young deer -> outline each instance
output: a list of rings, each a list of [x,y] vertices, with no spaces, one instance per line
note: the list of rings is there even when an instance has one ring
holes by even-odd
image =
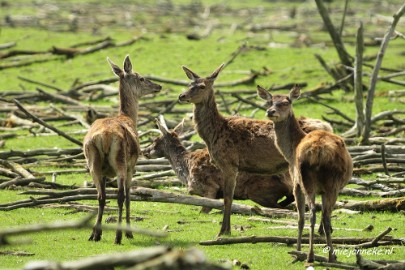
[[[237,176],[242,171],[253,173],[270,174],[276,174],[285,172],[288,168],[288,164],[275,146],[273,125],[271,121],[250,119],[242,117],[231,117],[225,118],[219,112],[215,100],[213,86],[214,82],[224,65],[222,65],[209,76],[204,79],[183,65],[183,68],[188,78],[192,80],[187,91],[179,95],[180,102],[190,102],[194,104],[194,116],[195,128],[199,135],[205,142],[207,146],[211,160],[221,171],[224,181],[224,211],[222,224],[218,236],[225,234],[230,234],[231,228],[230,220],[231,212],[231,208]]]
[[[120,100],[119,115],[115,117],[105,118],[96,120],[90,128],[84,139],[83,148],[88,168],[98,192],[98,200],[99,204],[96,222],[89,240],[99,241],[102,235],[101,224],[106,198],[105,189],[106,177],[112,177],[117,176],[118,188],[118,224],[120,225],[122,221],[122,214],[124,201],[126,208],[126,222],[129,227],[130,223],[130,191],[131,181],[134,170],[140,152],[136,124],[137,126],[138,100],[141,96],[161,91],[161,86],[146,79],[137,73],[132,71],[132,65],[128,55],[125,57],[123,71],[108,58],[107,59],[110,64],[115,75],[119,77],[119,94]],[[115,241],[116,244],[121,244],[122,236],[122,231],[117,229]],[[133,238],[132,233],[126,232],[126,238]]]
[[[171,131],[166,126],[163,118],[161,121],[157,120],[157,124],[161,132],[161,136],[157,137],[152,144],[143,150],[143,154],[148,158],[166,157],[170,161],[171,165],[177,176],[187,187],[190,194],[215,199],[222,198],[225,182],[220,170],[211,163],[207,148],[196,150],[192,152],[188,151],[181,143],[179,136],[183,129],[183,121]],[[237,177],[234,195],[234,199],[249,199],[265,207],[283,207],[294,201],[292,182],[288,173],[276,175],[254,174],[255,173],[240,172]],[[207,213],[212,209],[204,206],[201,211]],[[284,196],[286,199],[278,203]]]
[[[268,91],[258,86],[258,94],[261,98],[266,100],[270,106],[267,110],[266,114],[269,119],[273,120],[275,129],[276,141],[277,146],[288,162],[290,166],[289,170],[294,183],[294,193],[299,217],[298,224],[298,230],[297,249],[301,251],[301,241],[304,224],[305,200],[307,201],[310,211],[310,249],[308,255],[308,262],[314,262],[313,240],[316,217],[315,195],[320,194],[322,198],[322,215],[320,233],[324,233],[326,237],[326,241],[329,248],[329,261],[332,262],[336,260],[332,245],[331,235],[332,231],[331,222],[331,213],[336,202],[338,194],[343,187],[347,184],[352,175],[352,161],[348,151],[342,138],[330,132],[318,130],[307,134],[301,129],[294,115],[292,108],[292,101],[300,97],[300,87],[295,87],[290,91],[289,95],[276,95],[272,96]]]

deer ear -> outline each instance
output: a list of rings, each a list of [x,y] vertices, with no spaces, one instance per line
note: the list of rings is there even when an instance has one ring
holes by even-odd
[[[272,95],[264,88],[259,85],[257,85],[257,92],[258,96],[264,100],[269,101],[273,100],[272,99]]]
[[[183,117],[183,120],[172,130],[179,135],[181,135],[183,133],[184,129],[184,123],[185,119]]]
[[[214,81],[218,76],[218,75],[224,67],[226,65],[223,63],[206,79],[212,80],[210,81]]]
[[[112,68],[113,72],[119,77],[122,77],[124,74],[122,70],[115,64],[111,61],[109,57],[107,57],[107,60]]]
[[[129,56],[128,54],[125,58],[124,63],[124,71],[127,73],[131,73],[132,71],[132,65],[131,61],[129,57]]]
[[[155,119],[157,125],[162,134],[165,135],[169,133],[169,131],[166,126],[157,119]]]
[[[296,85],[290,90],[289,97],[291,101],[298,99],[300,96],[300,87],[297,85]]]
[[[186,74],[189,79],[191,80],[195,80],[201,77],[195,73],[185,66],[182,66],[182,68]]]

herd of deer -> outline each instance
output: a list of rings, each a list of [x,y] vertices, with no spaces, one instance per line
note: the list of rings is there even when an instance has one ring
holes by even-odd
[[[343,141],[339,136],[333,134],[330,125],[322,121],[306,118],[296,120],[292,108],[292,102],[300,96],[300,87],[294,87],[288,95],[272,95],[259,85],[257,89],[258,96],[267,101],[268,107],[266,114],[270,120],[257,120],[237,116],[225,117],[220,114],[215,101],[213,85],[224,65],[220,65],[209,77],[201,77],[183,65],[183,70],[191,81],[187,91],[179,95],[179,102],[189,102],[194,104],[194,121],[196,131],[206,144],[206,148],[190,152],[182,145],[178,134],[182,124],[170,131],[162,118],[156,122],[162,134],[143,152],[146,157],[163,156],[167,157],[180,180],[187,185],[189,193],[211,198],[224,198],[224,207],[222,225],[218,236],[230,234],[231,228],[230,216],[233,199],[250,199],[266,207],[283,207],[295,200],[298,213],[298,229],[297,250],[301,250],[301,240],[304,224],[305,202],[307,202],[310,212],[310,250],[308,254],[308,262],[314,262],[313,240],[316,217],[315,196],[320,193],[322,200],[322,215],[319,232],[325,235],[329,253],[329,261],[335,261],[331,238],[331,212],[336,202],[338,194],[352,176],[352,161]],[[121,224],[123,207],[125,202],[127,227],[130,225],[130,188],[136,162],[141,153],[137,132],[137,115],[139,98],[144,95],[158,92],[163,88],[133,71],[131,62],[128,56],[124,60],[123,70],[107,58],[115,75],[119,77],[120,110],[118,116],[95,120],[84,139],[83,146],[88,168],[98,192],[99,209],[95,224],[89,240],[100,241],[102,232],[101,223],[106,199],[105,186],[107,177],[117,177],[118,187],[118,223]],[[120,245],[122,238],[122,229],[117,229],[115,243]],[[132,234],[127,232],[125,237],[132,238]],[[211,209],[203,208],[204,213]]]

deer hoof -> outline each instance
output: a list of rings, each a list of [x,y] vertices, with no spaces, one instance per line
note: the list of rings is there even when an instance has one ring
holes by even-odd
[[[101,238],[102,232],[98,230],[93,230],[92,234],[91,235],[88,240],[90,241],[94,241],[96,242],[101,240]]]
[[[229,231],[223,231],[219,232],[216,238],[218,239],[219,238],[222,236],[230,236],[231,234],[231,232]]]
[[[133,239],[133,235],[132,232],[126,232],[125,236],[127,237],[125,238],[132,239]]]
[[[115,244],[120,245],[121,244],[122,236],[122,232],[117,232],[116,234],[115,243],[114,241]]]
[[[328,262],[331,263],[336,263],[337,262],[337,258],[335,254],[330,254],[329,257]]]

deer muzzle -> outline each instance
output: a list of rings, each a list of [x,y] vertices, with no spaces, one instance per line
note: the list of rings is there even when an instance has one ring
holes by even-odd
[[[157,84],[156,84],[154,88],[154,92],[157,93],[161,91],[162,90],[162,86]]]
[[[189,100],[186,94],[184,93],[183,93],[179,95],[178,100],[181,102],[189,102]]]
[[[271,108],[266,111],[266,116],[270,118],[277,116],[274,114],[276,114],[276,110],[275,109],[271,109]]]

